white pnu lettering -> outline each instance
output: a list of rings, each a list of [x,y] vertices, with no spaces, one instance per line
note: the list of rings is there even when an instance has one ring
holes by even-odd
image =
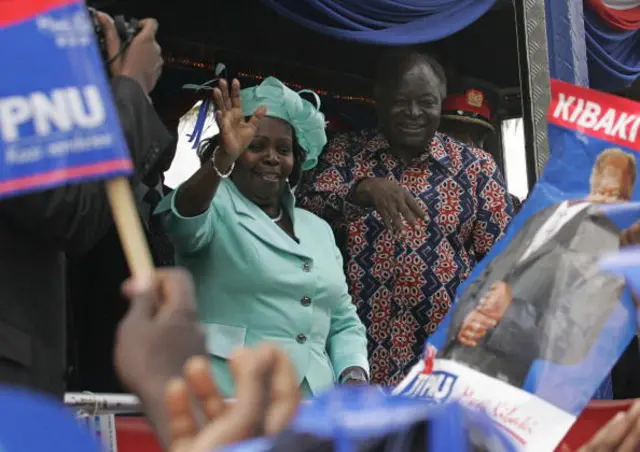
[[[51,93],[37,92],[32,93],[28,96],[16,96],[0,99],[0,131],[5,142],[13,142],[21,138],[20,128],[30,122],[36,135],[43,137],[56,131],[67,132],[76,127],[87,129],[95,128],[103,124],[106,118],[106,113],[99,89],[95,86],[89,85],[81,88],[73,87],[55,89]]]
[[[431,399],[440,403],[446,401],[451,394],[455,382],[457,378],[454,376],[445,372],[435,372],[428,375],[419,375],[416,379],[415,384],[404,394],[410,397],[421,397]]]
[[[559,93],[557,99],[556,105],[552,117],[574,124],[582,129],[591,130],[595,132],[601,132],[608,136],[626,141],[635,142],[640,132],[640,115],[627,113],[619,111],[614,108],[605,108],[597,102],[586,100],[572,96],[568,96],[563,93]]]

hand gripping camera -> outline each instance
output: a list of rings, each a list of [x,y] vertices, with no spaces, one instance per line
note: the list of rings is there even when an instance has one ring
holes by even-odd
[[[103,60],[107,66],[124,53],[133,39],[140,31],[142,27],[137,19],[131,19],[127,20],[124,16],[120,15],[114,17],[114,24],[122,45],[118,53],[110,58],[107,51],[106,39],[103,27],[98,18],[97,10],[93,8],[89,7],[89,12],[97,39],[99,49]]]

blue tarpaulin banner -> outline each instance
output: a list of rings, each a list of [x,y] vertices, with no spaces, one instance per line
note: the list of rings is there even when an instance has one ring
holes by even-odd
[[[409,395],[436,404],[456,400],[466,406],[485,409],[524,451],[553,450],[600,386],[636,332],[635,308],[623,278],[602,268],[600,262],[603,257],[640,242],[640,184],[637,179],[640,144],[640,105],[632,101],[554,80],[551,85],[553,98],[548,117],[553,139],[551,156],[541,178],[505,236],[476,268],[459,290],[454,304],[427,346],[424,358],[395,390],[395,394]]]
[[[0,198],[87,180],[127,175],[132,171],[132,165],[104,70],[104,66],[97,48],[94,28],[83,1],[71,0],[2,0],[0,4],[0,55],[5,64],[0,74]]]

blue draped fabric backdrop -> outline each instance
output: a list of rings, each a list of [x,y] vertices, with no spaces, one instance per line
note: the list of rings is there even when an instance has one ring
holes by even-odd
[[[585,4],[585,35],[587,46],[590,84],[592,88],[605,91],[617,91],[630,85],[640,76],[640,30],[615,30],[599,17],[589,6]]]
[[[261,0],[267,5],[280,14],[314,31],[341,39],[381,45],[409,45],[439,40],[449,36],[468,26],[491,9],[496,0]]]

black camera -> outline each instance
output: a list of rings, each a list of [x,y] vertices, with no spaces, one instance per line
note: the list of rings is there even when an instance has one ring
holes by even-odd
[[[121,48],[117,55],[109,57],[106,44],[106,37],[102,25],[98,19],[98,13],[96,9],[89,7],[88,9],[97,39],[98,45],[103,61],[108,65],[123,53],[137,34],[141,31],[142,27],[137,19],[126,19],[123,15],[114,16],[114,24],[121,42]]]

